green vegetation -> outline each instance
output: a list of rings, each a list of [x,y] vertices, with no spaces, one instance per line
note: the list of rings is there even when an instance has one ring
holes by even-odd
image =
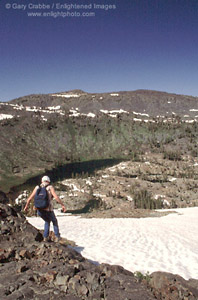
[[[135,208],[146,209],[161,209],[163,206],[163,204],[161,200],[159,199],[156,200],[152,198],[152,196],[150,192],[146,190],[142,189],[144,190],[136,191],[133,195],[134,204]]]
[[[146,281],[148,284],[151,279],[149,272],[148,272],[145,274],[144,274],[139,271],[138,271],[134,272],[134,274],[135,278],[139,281],[138,282]]]
[[[16,118],[0,122],[1,129],[0,134],[0,160],[1,164],[0,183],[0,190],[7,192],[11,187],[17,185],[26,181],[27,179],[50,170],[57,169],[68,164],[76,163],[80,163],[93,160],[116,159],[130,159],[137,162],[143,152],[150,151],[158,153],[163,153],[164,158],[169,160],[182,161],[182,156],[188,154],[197,157],[198,149],[197,151],[198,132],[196,123],[189,124],[183,123],[179,119],[168,123],[160,122],[154,123],[138,122],[134,122],[132,118],[120,115],[119,117],[113,118],[103,115],[93,118],[80,117],[76,118],[65,116],[59,116],[55,114],[50,115],[47,122],[44,121],[35,113],[30,117],[25,116],[18,119]],[[151,207],[155,206],[148,195],[137,196],[137,206],[142,201],[142,197],[147,199],[141,206]],[[193,174],[188,174],[188,176],[193,176]]]

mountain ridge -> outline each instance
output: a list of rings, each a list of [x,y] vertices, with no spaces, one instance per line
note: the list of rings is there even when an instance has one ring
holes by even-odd
[[[79,162],[104,159],[129,159],[137,152],[148,150],[162,151],[171,145],[175,149],[180,148],[184,153],[191,150],[197,153],[196,147],[197,135],[196,130],[198,118],[198,98],[190,96],[171,94],[164,92],[142,90],[127,92],[95,93],[88,93],[78,90],[52,94],[24,96],[5,103],[0,102],[0,124],[1,128],[0,139],[0,160],[1,164],[0,175],[0,190],[5,191],[15,184],[23,183],[28,179],[59,166]],[[174,145],[174,141],[178,143],[178,147]]]

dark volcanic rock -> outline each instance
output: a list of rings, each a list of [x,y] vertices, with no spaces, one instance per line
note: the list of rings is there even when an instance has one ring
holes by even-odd
[[[1,191],[0,192],[0,203],[1,203],[5,204],[9,202],[9,201],[5,193]]]
[[[149,284],[154,291],[154,295],[155,295],[157,299],[169,299],[173,300],[182,299],[194,300],[198,299],[198,280],[194,280],[192,279],[187,281],[178,275],[162,272],[155,272],[151,274],[151,280]]]

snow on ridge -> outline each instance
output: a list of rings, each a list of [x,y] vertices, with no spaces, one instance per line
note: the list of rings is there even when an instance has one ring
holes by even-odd
[[[57,106],[46,107],[50,110],[58,110],[62,107],[59,105]]]
[[[42,109],[41,107],[31,106],[33,107],[28,106],[24,108],[26,109],[24,110],[31,112],[38,112],[51,114],[55,113],[59,113],[61,115],[65,115],[65,114],[60,108],[60,106],[52,107],[46,107],[46,109]]]
[[[50,96],[58,97],[71,98],[75,97],[74,98],[80,97],[82,95],[80,94],[53,94]]]
[[[44,111],[42,110],[38,107],[38,108],[34,106],[32,107],[28,107],[27,105],[26,110],[27,111],[34,111],[32,112]]]
[[[109,95],[114,96],[119,96],[119,94],[117,93],[112,93]]]
[[[87,115],[87,117],[92,117],[93,119],[96,115],[93,113],[89,112]]]
[[[194,111],[194,112],[198,111],[198,109],[191,109],[188,111]]]
[[[143,120],[141,119],[133,118],[134,122],[135,121],[141,122]]]
[[[0,120],[6,119],[10,119],[14,117],[13,115],[7,114],[0,114]]]
[[[111,117],[117,117],[117,114],[122,114],[123,113],[128,114],[130,113],[122,109],[118,110],[110,110],[112,111],[105,110],[101,110],[99,111],[110,116]]]
[[[78,110],[80,109],[76,108],[76,109],[73,108],[69,110],[70,114],[68,115],[71,117],[77,117],[82,116],[89,117],[93,118],[97,116],[93,113],[89,112],[88,114],[82,113],[81,114]]]
[[[197,121],[193,119],[194,120],[187,120],[184,122],[189,123],[193,123]]]
[[[149,115],[144,113],[138,113],[133,111],[133,114],[138,115],[149,117]]]
[[[10,106],[14,108],[13,109],[21,110],[25,108],[23,107],[25,106],[17,104],[7,103],[1,102],[0,105]]]
[[[21,105],[16,104],[13,108],[13,109],[18,110],[23,110],[25,108],[23,107],[25,106]]]
[[[43,121],[47,121],[47,117],[46,119],[44,115],[41,115],[41,117]]]
[[[167,179],[171,182],[172,182],[178,179],[174,177]]]
[[[70,116],[74,117],[72,116],[76,117],[80,116],[80,113],[75,109],[70,109],[69,112],[70,112],[69,116],[72,117]]]

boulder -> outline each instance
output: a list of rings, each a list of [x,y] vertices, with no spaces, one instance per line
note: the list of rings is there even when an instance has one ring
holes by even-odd
[[[194,300],[198,299],[198,280],[193,279],[187,280],[178,275],[170,274],[172,273],[160,272],[155,272],[151,274],[151,279],[149,283],[150,287],[152,288],[157,299],[162,299],[177,300],[179,299]]]

